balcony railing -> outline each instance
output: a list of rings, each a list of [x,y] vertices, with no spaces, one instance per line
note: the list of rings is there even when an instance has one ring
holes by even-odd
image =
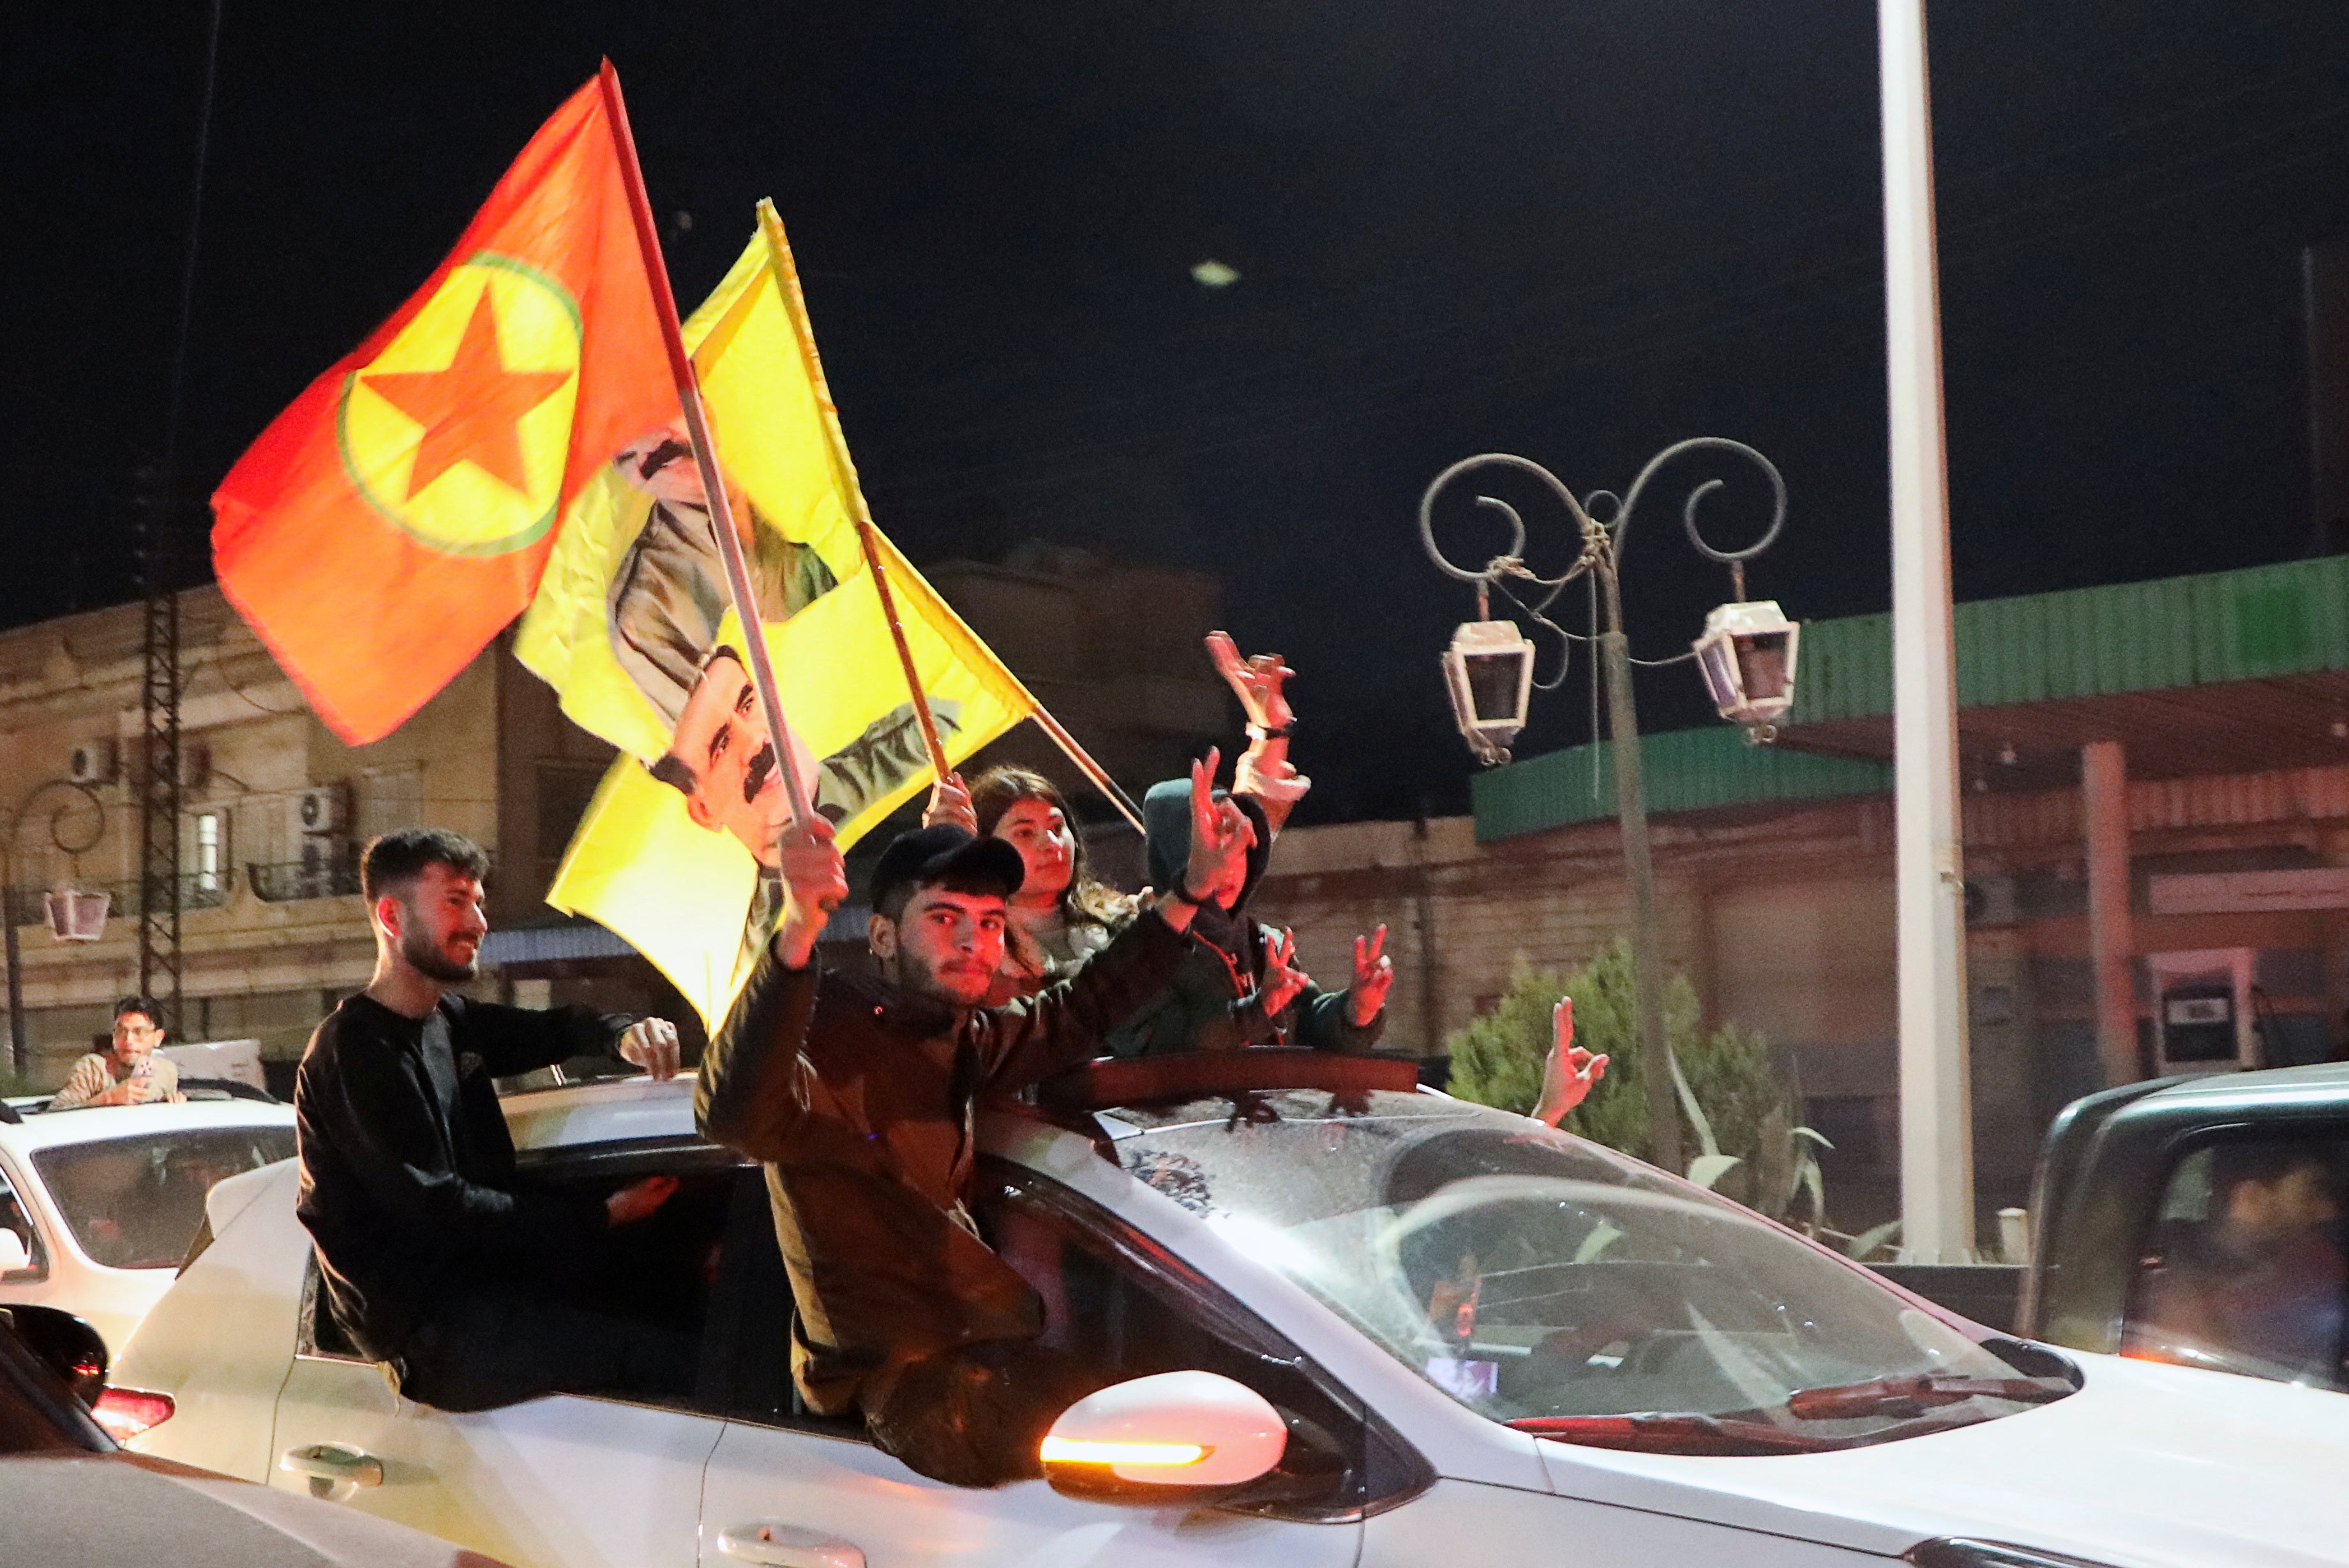
[[[263,864],[250,863],[245,868],[248,881],[256,896],[264,902],[277,903],[360,894],[359,870],[354,859],[327,861],[296,861]]]

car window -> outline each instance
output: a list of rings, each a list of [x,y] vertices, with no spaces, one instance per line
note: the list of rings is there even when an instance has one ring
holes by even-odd
[[[0,1323],[0,1335],[6,1338],[0,1346],[0,1455],[86,1450],[97,1447],[85,1436],[69,1429],[59,1413],[65,1392]]]
[[[1349,1106],[1318,1091],[1259,1096],[1238,1115],[1226,1104],[1164,1109],[1115,1146],[1125,1170],[1197,1214],[1236,1246],[1290,1274],[1411,1370],[1483,1416],[1573,1441],[1645,1442],[1639,1422],[1667,1413],[1710,1442],[1729,1430],[1792,1448],[1850,1447],[2007,1415],[2072,1391],[2064,1375],[2018,1345],[2011,1355],[1737,1205],[1583,1140],[1433,1097],[1377,1093]],[[1906,1399],[1892,1389],[1923,1378],[1934,1384],[1930,1398]]]
[[[0,1168],[0,1228],[14,1233],[22,1242],[31,1264],[28,1268],[0,1275],[0,1283],[29,1283],[47,1277],[47,1264],[41,1240],[27,1208],[10,1180],[5,1168]]]
[[[1269,1516],[1320,1521],[1350,1516],[1374,1501],[1400,1497],[1427,1478],[1410,1449],[1289,1345],[1217,1288],[1142,1235],[1060,1185],[997,1160],[983,1161],[971,1210],[991,1245],[1037,1290],[1045,1308],[1044,1343],[1075,1357],[1105,1385],[1176,1369],[1216,1371],[1253,1387],[1289,1416],[1296,1437],[1282,1465],[1285,1496],[1248,1509]],[[740,1225],[733,1232],[719,1311],[731,1318],[731,1346],[724,1354],[730,1414],[771,1424],[803,1427],[858,1440],[865,1438],[862,1420],[808,1412],[790,1377],[792,1305],[761,1183],[753,1177],[740,1191]]]
[[[291,1125],[225,1129],[192,1129],[57,1146],[34,1152],[32,1164],[83,1252],[102,1266],[128,1269],[177,1268],[204,1220],[204,1198],[215,1182],[295,1156],[296,1140]]]
[[[2349,1194],[2349,1137],[2230,1138],[2186,1152],[2171,1168],[2132,1283],[2123,1346],[2126,1354],[2284,1381],[2349,1389],[2344,1369],[2344,1330],[2349,1330],[2349,1262],[2344,1262],[2344,1194]]]
[[[519,1187],[605,1195],[624,1183],[652,1175],[675,1176],[679,1187],[651,1217],[605,1233],[600,1244],[571,1258],[558,1270],[537,1261],[481,1260],[474,1267],[523,1271],[521,1281],[607,1311],[701,1336],[707,1332],[711,1295],[736,1174],[731,1155],[713,1159],[709,1150],[697,1148],[687,1154],[630,1152],[623,1159],[591,1150],[569,1161],[539,1161]],[[297,1329],[297,1349],[301,1355],[334,1359],[364,1360],[334,1320],[313,1248],[305,1271]],[[632,1403],[700,1410],[714,1408],[714,1398],[698,1385],[693,1393],[668,1397],[634,1391],[623,1397]]]

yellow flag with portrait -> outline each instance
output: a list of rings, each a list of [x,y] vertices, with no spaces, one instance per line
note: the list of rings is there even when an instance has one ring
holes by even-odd
[[[623,751],[582,820],[547,897],[556,908],[595,918],[652,960],[714,1028],[780,913],[781,888],[753,855],[778,780],[740,650],[743,631],[725,592],[708,508],[680,430],[649,431],[620,454],[560,541],[516,640],[517,657],[557,689],[565,714]],[[864,505],[822,375],[781,224],[762,201],[760,234],[684,329],[702,385],[785,715],[814,810],[831,820],[843,849],[930,783],[928,753],[874,569],[880,569],[950,766],[1038,711],[1034,697],[877,530],[858,527]]]

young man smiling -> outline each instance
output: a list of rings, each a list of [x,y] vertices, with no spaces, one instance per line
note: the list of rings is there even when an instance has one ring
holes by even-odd
[[[1191,851],[1178,882],[1071,980],[997,1009],[982,1006],[1003,959],[1007,900],[1023,880],[1023,860],[1010,843],[941,824],[904,834],[886,849],[874,874],[870,943],[884,976],[879,985],[816,969],[814,942],[848,886],[828,822],[785,828],[774,839],[788,896],[783,921],[701,1062],[696,1116],[706,1135],[762,1161],[796,1312],[793,1375],[809,1406],[821,1414],[861,1413],[876,1444],[921,1473],[952,1484],[983,1486],[1041,1474],[1038,1443],[1054,1417],[1099,1381],[1037,1340],[1044,1323],[1038,1295],[981,1240],[965,1205],[974,1161],[974,1111],[982,1096],[1009,1092],[1095,1056],[1104,1034],[1163,984],[1184,955],[1197,903],[1245,858],[1254,830],[1237,809],[1212,797],[1215,752],[1195,768]]]
[[[492,1080],[586,1055],[614,1054],[663,1079],[678,1072],[679,1042],[667,1021],[598,1015],[578,1006],[537,1011],[471,1001],[451,989],[473,978],[487,924],[481,905],[488,855],[455,832],[416,828],[385,835],[367,846],[360,871],[378,952],[372,981],[318,1026],[297,1068],[295,1099],[300,1172],[297,1214],[315,1240],[326,1309],[357,1349],[387,1366],[402,1395],[448,1411],[483,1410],[556,1390],[682,1391],[691,1386],[693,1344],[687,1335],[609,1313],[569,1286],[614,1228],[648,1219],[675,1191],[674,1178],[648,1177],[601,1196],[516,1190],[515,1156]]]

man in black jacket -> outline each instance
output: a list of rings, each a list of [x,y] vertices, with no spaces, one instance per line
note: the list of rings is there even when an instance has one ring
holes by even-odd
[[[578,1006],[535,1011],[474,1002],[448,989],[473,977],[486,923],[481,904],[487,854],[460,836],[440,830],[405,830],[369,843],[360,871],[378,949],[372,982],[318,1026],[297,1069],[295,1099],[301,1172],[297,1213],[315,1239],[327,1311],[354,1347],[389,1367],[403,1396],[448,1410],[487,1409],[555,1390],[685,1391],[690,1388],[694,1347],[686,1335],[602,1311],[564,1288],[600,1250],[610,1229],[650,1217],[676,1188],[672,1178],[647,1178],[601,1198],[514,1191],[515,1157],[492,1080],[586,1055],[616,1054],[661,1079],[676,1075],[679,1047],[667,1022],[598,1016]]]
[[[885,851],[873,876],[872,947],[885,972],[881,985],[818,971],[814,943],[847,883],[826,821],[782,830],[776,853],[789,892],[784,920],[701,1061],[696,1118],[706,1135],[764,1162],[779,1243],[796,1306],[793,1372],[802,1396],[819,1414],[861,1413],[875,1443],[925,1476],[978,1487],[1041,1474],[1039,1443],[1054,1418],[1102,1380],[1037,1340],[1045,1324],[1038,1294],[984,1242],[965,1205],[975,1156],[975,1105],[1094,1057],[1106,1032],[1174,972],[1203,893],[1245,857],[1254,831],[1236,808],[1210,794],[1214,752],[1195,772],[1192,839],[1182,877],[1074,976],[1025,1001],[983,1006],[1003,957],[1006,903],[1025,874],[1019,852],[1007,841],[938,824],[903,835]]]

